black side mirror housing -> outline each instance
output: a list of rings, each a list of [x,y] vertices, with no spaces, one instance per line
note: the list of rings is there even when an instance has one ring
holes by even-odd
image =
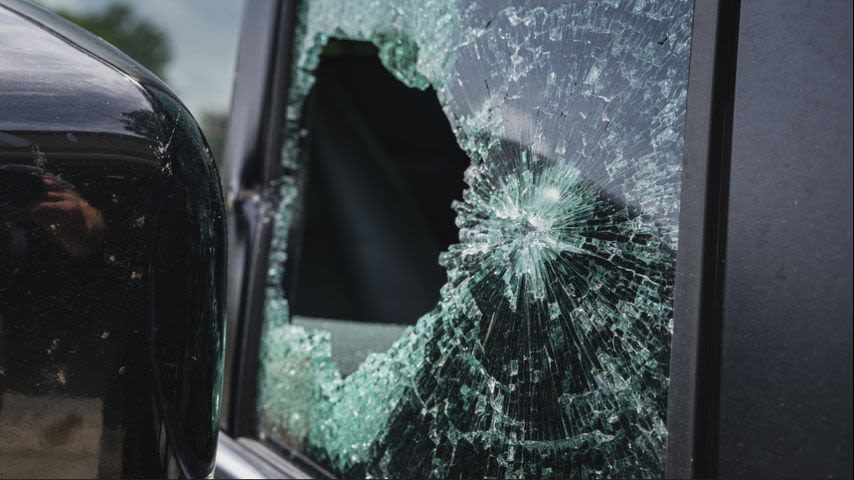
[[[38,7],[14,0],[1,0],[0,5],[0,477],[208,477],[214,470],[222,376],[226,249],[224,203],[215,164],[198,125],[177,97],[155,76],[101,40]]]

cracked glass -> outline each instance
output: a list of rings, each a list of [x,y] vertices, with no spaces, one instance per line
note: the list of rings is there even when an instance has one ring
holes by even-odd
[[[261,438],[312,460],[335,475],[346,477],[478,477],[523,478],[654,477],[663,476],[675,257],[677,243],[683,131],[693,1],[684,0],[520,1],[378,0],[311,0],[300,5],[282,159],[286,174],[276,186],[271,216],[275,228],[267,287],[258,402]],[[303,112],[325,49],[337,40],[370,42],[385,69],[409,88],[434,91],[456,141],[467,157],[462,195],[452,203],[458,237],[435,259],[447,275],[432,309],[418,319],[400,318],[399,325],[346,323],[292,317],[285,282],[295,240],[292,233],[304,201],[305,140]],[[368,346],[347,349],[355,341]]]

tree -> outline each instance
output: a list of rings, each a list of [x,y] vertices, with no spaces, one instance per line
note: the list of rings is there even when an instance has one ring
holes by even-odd
[[[133,7],[127,4],[118,3],[106,6],[103,10],[84,13],[77,13],[64,9],[54,9],[55,13],[73,22],[99,36],[142,64],[160,77],[164,78],[165,69],[172,58],[172,49],[167,33],[148,20],[138,17]]]

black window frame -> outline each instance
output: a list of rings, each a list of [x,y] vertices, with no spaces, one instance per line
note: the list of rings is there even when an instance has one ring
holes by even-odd
[[[670,384],[668,394],[668,435],[665,462],[665,477],[670,478],[706,478],[716,476],[718,410],[724,261],[725,257],[732,109],[734,95],[740,0],[695,1],[687,96],[679,226],[674,303],[673,333],[671,343]]]
[[[284,119],[283,112],[291,77],[292,38],[296,20],[296,1],[254,0],[245,2],[231,111],[224,149],[223,181],[229,217],[229,277],[227,299],[227,336],[221,428],[235,438],[257,436],[255,402],[257,394],[256,376],[259,362],[258,355],[263,319],[264,294],[273,223],[270,219],[277,203],[275,184],[283,175],[280,159]]]

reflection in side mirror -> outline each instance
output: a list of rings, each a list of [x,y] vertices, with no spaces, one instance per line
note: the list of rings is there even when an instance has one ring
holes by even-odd
[[[164,84],[103,42],[29,4],[13,2],[15,13],[3,3],[0,14],[0,33],[0,269],[0,478],[95,477],[206,477],[213,472],[217,438],[222,369],[225,256],[224,208],[217,171],[197,123]]]

